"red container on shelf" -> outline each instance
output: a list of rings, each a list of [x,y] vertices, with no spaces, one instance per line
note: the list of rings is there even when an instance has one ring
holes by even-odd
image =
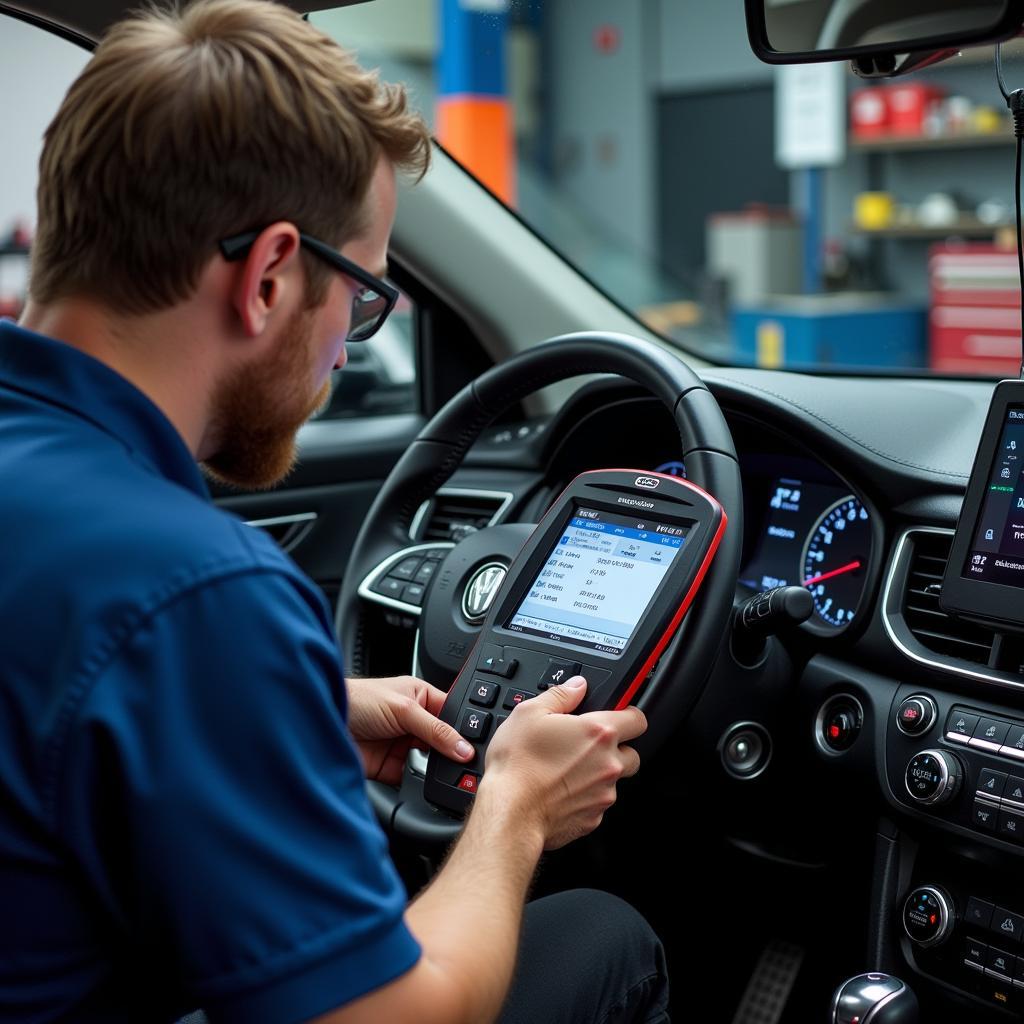
[[[905,83],[887,86],[888,128],[890,135],[913,136],[923,134],[925,120],[932,106],[946,95],[943,89],[919,83]]]
[[[932,247],[929,259],[931,306],[929,316],[929,366],[936,371],[951,373],[984,374],[998,376],[1017,376],[1021,363],[1021,297],[1016,251],[986,244],[945,244]]]
[[[850,130],[854,138],[864,139],[882,137],[889,132],[889,116],[888,93],[884,86],[857,89],[850,97]]]

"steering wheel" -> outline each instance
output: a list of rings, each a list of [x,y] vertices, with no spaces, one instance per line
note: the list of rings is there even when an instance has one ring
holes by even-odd
[[[418,545],[410,542],[409,529],[418,508],[451,476],[483,429],[510,406],[544,386],[576,376],[607,372],[631,379],[656,396],[672,414],[679,431],[687,478],[713,495],[724,508],[729,522],[700,592],[654,670],[637,704],[647,715],[649,731],[634,744],[644,757],[654,752],[686,716],[701,693],[728,630],[742,546],[742,495],[740,469],[731,435],[717,403],[698,376],[677,357],[654,343],[619,334],[585,332],[552,338],[494,367],[461,390],[426,424],[384,482],[355,540],[338,601],[336,627],[352,675],[366,671],[366,601],[376,601],[419,615],[415,649],[422,678],[447,691],[475,643],[480,628],[465,615],[463,597],[471,577],[486,563],[510,564],[531,531],[533,524],[505,524],[481,529],[455,544]],[[379,818],[397,832],[422,842],[451,841],[462,822],[427,803],[422,794],[423,769],[410,760],[400,789],[370,781],[370,797]],[[410,553],[435,559],[433,577],[424,594],[422,610],[380,592],[380,582]]]

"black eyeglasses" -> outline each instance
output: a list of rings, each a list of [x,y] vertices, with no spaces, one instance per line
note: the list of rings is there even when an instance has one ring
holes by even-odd
[[[399,297],[399,291],[386,282],[373,275],[326,244],[300,231],[299,236],[301,245],[337,270],[356,281],[360,286],[353,298],[347,342],[360,342],[368,340],[377,332],[393,309]],[[250,231],[222,240],[218,245],[225,260],[233,261],[243,259],[261,232]]]

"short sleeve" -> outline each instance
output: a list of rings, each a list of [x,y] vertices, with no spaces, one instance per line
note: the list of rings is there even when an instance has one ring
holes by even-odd
[[[416,962],[421,951],[403,923],[405,895],[368,802],[360,759],[345,726],[343,675],[337,646],[312,593],[282,572],[250,572],[204,584],[173,600],[142,623],[86,691],[65,743],[56,806],[58,827],[120,934],[191,1004],[203,1006],[214,1022],[298,1022],[346,1003],[400,976]]]

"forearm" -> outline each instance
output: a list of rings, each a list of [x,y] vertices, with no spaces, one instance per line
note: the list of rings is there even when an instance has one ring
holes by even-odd
[[[451,1000],[452,1021],[481,1022],[492,1020],[500,1010],[509,986],[515,964],[523,906],[545,840],[540,828],[503,798],[503,793],[489,790],[485,781],[476,797],[474,810],[443,868],[407,910],[406,921],[423,946],[424,956]]]

